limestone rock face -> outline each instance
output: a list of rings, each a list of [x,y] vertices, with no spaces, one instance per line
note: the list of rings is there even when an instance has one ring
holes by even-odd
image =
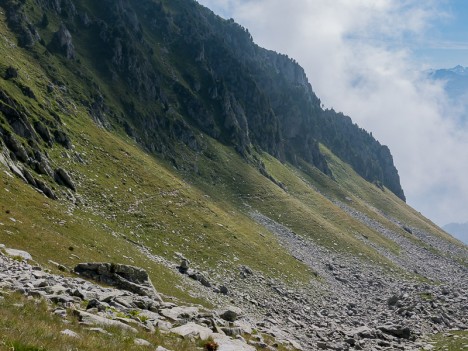
[[[56,183],[62,184],[74,191],[76,191],[76,186],[68,172],[61,168],[59,168],[55,171],[54,175],[54,179],[58,182]]]
[[[120,264],[102,263],[79,263],[74,269],[74,271],[82,276],[125,290],[135,293],[139,295],[146,296],[158,301],[163,301],[156,291],[146,271],[140,268],[132,266]]]
[[[62,24],[59,29],[54,35],[52,42],[52,46],[59,51],[68,59],[75,59],[76,57],[75,49],[72,40],[72,36],[66,26]]]
[[[198,325],[194,323],[187,323],[187,324],[171,329],[171,332],[186,338],[194,337],[199,338],[202,340],[206,340],[210,337],[213,337],[214,334],[209,328]]]
[[[134,328],[126,324],[116,320],[112,320],[96,315],[83,311],[75,311],[75,313],[79,319],[83,324],[92,325],[99,325],[108,327],[109,326],[115,327],[135,333],[137,333],[137,329]]]
[[[32,257],[28,252],[20,250],[10,248],[6,248],[4,249],[7,254],[13,257],[20,257],[25,260],[32,260]]]

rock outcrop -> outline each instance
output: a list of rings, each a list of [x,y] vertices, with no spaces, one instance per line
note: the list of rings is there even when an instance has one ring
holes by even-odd
[[[79,263],[74,269],[75,272],[80,275],[108,285],[132,292],[139,295],[146,296],[158,301],[163,301],[156,291],[146,271],[137,267],[119,264],[101,263]]]
[[[66,319],[70,317],[65,309],[70,309],[81,324],[98,333],[109,334],[104,328],[120,329],[131,334],[136,334],[139,328],[153,334],[156,328],[180,335],[182,338],[206,340],[210,338],[215,341],[221,351],[255,351],[254,347],[247,344],[243,338],[234,339],[225,335],[220,329],[229,327],[229,323],[220,318],[216,312],[196,307],[180,306],[164,302],[154,290],[146,272],[141,268],[124,265],[114,265],[103,263],[86,263],[78,265],[75,270],[83,277],[90,278],[106,284],[112,285],[116,288],[105,288],[79,278],[69,278],[48,273],[38,266],[32,266],[25,261],[32,257],[24,251],[9,249],[0,243],[0,292],[12,290],[34,298],[44,299],[54,304],[51,313]],[[69,337],[80,338],[78,334],[66,328],[60,333]],[[152,346],[148,341],[135,337],[134,344],[141,346]],[[168,350],[160,346],[156,350]]]
[[[71,60],[76,58],[75,48],[72,40],[72,36],[70,32],[64,24],[61,24],[59,30],[55,33],[51,43],[51,47],[59,52],[64,55],[67,59]]]

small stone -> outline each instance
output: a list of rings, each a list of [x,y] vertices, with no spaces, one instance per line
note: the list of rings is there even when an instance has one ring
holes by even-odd
[[[57,309],[52,313],[59,316],[63,318],[66,318],[67,316],[67,311],[63,309]]]
[[[152,344],[146,340],[138,338],[134,339],[134,344],[140,346],[152,346]]]
[[[64,185],[65,186],[74,191],[76,191],[76,186],[68,172],[61,168],[59,168],[55,171],[54,176],[54,178],[58,184]]]
[[[155,351],[171,351],[166,348],[162,346],[158,346]]]
[[[90,328],[87,330],[97,333],[107,335],[112,335],[112,334],[101,328],[95,327],[97,328]]]
[[[66,330],[61,331],[61,334],[69,337],[76,338],[80,338],[80,336],[75,332],[68,329],[64,329]]]

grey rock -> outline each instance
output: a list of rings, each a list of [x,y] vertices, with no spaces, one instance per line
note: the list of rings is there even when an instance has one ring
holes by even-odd
[[[385,333],[399,338],[408,339],[411,337],[412,333],[410,328],[398,325],[384,325],[382,326],[378,326],[377,328],[383,332]]]
[[[393,306],[396,305],[400,298],[398,297],[400,296],[394,295],[390,297],[387,302],[389,306]]]
[[[72,304],[76,301],[71,297],[66,295],[62,295],[61,294],[57,295],[45,295],[46,298],[54,303],[59,304],[65,305],[68,304]]]
[[[183,258],[179,267],[179,271],[184,274],[186,274],[189,268],[190,264],[190,262],[186,259],[184,257],[184,260]]]
[[[96,333],[107,335],[112,335],[112,334],[101,328],[97,327],[93,328],[89,328],[88,330]]]
[[[78,334],[75,332],[71,330],[67,329],[66,329],[62,331],[61,330],[61,334],[72,338],[80,338],[79,334]]]
[[[215,342],[219,345],[218,351],[254,351],[257,349],[256,348],[252,346],[245,343],[245,341],[237,339],[231,339],[230,337],[220,334],[214,333],[216,334],[212,334],[212,337]]]
[[[22,171],[27,183],[34,187],[38,188],[36,181],[32,175],[27,169],[23,168],[23,170]]]
[[[147,346],[151,347],[152,345],[151,343],[146,340],[140,338],[136,338],[135,340],[134,338],[134,344],[138,346]]]
[[[38,121],[37,120],[34,124],[34,128],[36,131],[45,142],[50,146],[52,146],[52,136],[48,128],[42,123]]]
[[[158,346],[155,351],[170,351],[170,350],[162,346]]]
[[[229,291],[227,287],[223,285],[222,284],[219,288],[219,293],[223,294],[224,295],[228,295]]]
[[[26,251],[9,248],[5,248],[4,250],[7,255],[14,257],[19,257],[25,260],[32,260],[32,256],[27,252]]]
[[[74,310],[74,314],[78,316],[80,321],[84,324],[91,325],[110,326],[137,333],[137,329],[134,328],[126,324],[119,321],[113,320],[96,315],[84,311]]]
[[[49,198],[54,200],[58,198],[53,190],[44,182],[42,180],[36,179],[37,188],[42,191],[43,194]]]
[[[241,309],[237,307],[233,306],[229,306],[228,308],[224,310],[220,313],[220,317],[227,321],[231,322],[235,322],[243,313]]]
[[[237,327],[222,327],[221,330],[227,335],[233,337],[233,336],[242,335],[243,331],[241,328]]]
[[[202,340],[206,340],[211,337],[212,337],[214,333],[209,328],[201,326],[197,324],[191,322],[184,325],[174,328],[173,327],[170,331],[175,334],[179,335],[185,338],[189,338],[193,337],[198,338]]]
[[[66,318],[67,316],[67,311],[64,309],[57,309],[55,310],[54,310],[53,314],[54,314],[63,318]]]
[[[13,134],[8,134],[4,136],[3,140],[4,140],[7,147],[11,150],[18,160],[24,163],[28,161],[29,157],[27,152],[23,145],[17,140]]]
[[[241,266],[240,267],[240,271],[241,277],[246,278],[253,275],[253,272],[251,268],[247,266],[243,265]]]
[[[55,33],[51,44],[54,48],[60,52],[68,59],[75,59],[76,57],[75,49],[72,40],[72,36],[71,34],[64,24],[61,24],[59,30]]]
[[[54,178],[58,184],[63,185],[74,191],[76,191],[76,187],[70,175],[64,169],[60,168],[59,168],[55,171],[54,176]]]
[[[173,328],[173,324],[167,321],[160,320],[157,322],[157,326],[160,330],[167,331],[171,330]]]
[[[197,273],[189,275],[189,277],[199,282],[204,286],[207,287],[211,287],[211,284],[207,278],[201,273],[197,272]]]
[[[125,290],[144,296],[147,296],[157,301],[163,301],[156,291],[146,271],[140,268],[132,266],[120,264],[100,263],[79,263],[74,269],[75,272],[85,277]]]

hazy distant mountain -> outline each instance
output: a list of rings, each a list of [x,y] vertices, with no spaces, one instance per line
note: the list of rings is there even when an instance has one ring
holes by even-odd
[[[451,223],[444,226],[443,227],[444,230],[458,239],[467,244],[468,244],[468,223]]]
[[[442,80],[446,82],[445,88],[450,98],[456,99],[460,98],[465,95],[468,95],[468,67],[463,67],[459,65],[455,67],[450,69],[444,69],[430,70],[429,73],[430,77],[436,80]]]
[[[468,67],[465,67],[458,65],[450,69],[444,69],[430,70],[428,73],[431,78],[435,80],[445,81],[445,90],[451,100],[465,108],[460,120],[463,121],[468,121],[468,103],[466,98],[468,97]],[[458,239],[468,244],[468,223],[451,223],[443,226],[443,229]]]

